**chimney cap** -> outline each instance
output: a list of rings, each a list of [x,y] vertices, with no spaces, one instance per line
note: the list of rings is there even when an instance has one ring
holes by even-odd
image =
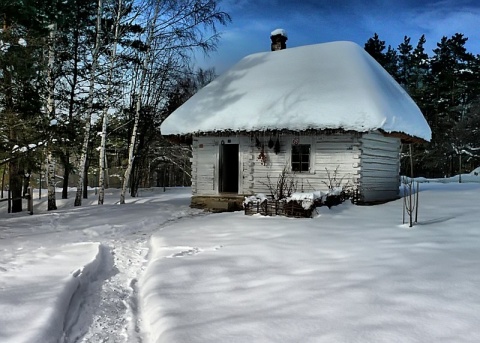
[[[274,29],[276,30],[272,31],[270,36],[272,37],[278,35],[280,35],[286,38],[284,39],[287,40],[288,38],[288,36],[286,30],[282,29]]]

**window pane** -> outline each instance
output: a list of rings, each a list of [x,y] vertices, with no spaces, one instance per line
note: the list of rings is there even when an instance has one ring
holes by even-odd
[[[298,153],[296,154],[292,152],[292,165],[295,164],[299,163],[300,161],[300,155]]]
[[[310,146],[308,145],[299,145],[300,150],[301,154],[308,155],[309,155]]]
[[[292,145],[292,152],[291,161],[292,171],[296,171],[303,172],[309,171],[310,145],[306,144],[301,144],[297,145]]]

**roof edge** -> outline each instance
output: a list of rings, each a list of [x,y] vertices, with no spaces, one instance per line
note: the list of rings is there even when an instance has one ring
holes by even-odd
[[[214,131],[198,132],[183,134],[177,134],[163,135],[164,138],[175,144],[185,144],[190,145],[193,141],[193,137],[208,136],[246,135],[253,135],[259,132],[267,134],[304,134],[311,135],[320,133],[328,135],[342,133],[352,133],[357,134],[365,133],[376,130],[357,131],[355,130],[333,129],[309,129],[301,130],[279,129],[267,129],[265,130],[255,130],[251,131],[243,130],[242,131],[230,130]],[[403,144],[417,144],[428,143],[428,140],[418,137],[412,136],[402,132],[387,132],[381,129],[375,129],[377,130],[386,137],[390,137],[399,138]]]
[[[403,144],[417,144],[428,143],[429,141],[425,139],[418,137],[412,136],[402,132],[387,132],[381,129],[377,129],[385,136],[388,137],[392,137],[399,138]]]

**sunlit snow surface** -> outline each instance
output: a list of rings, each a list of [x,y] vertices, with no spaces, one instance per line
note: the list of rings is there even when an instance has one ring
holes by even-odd
[[[242,213],[205,214],[188,208],[189,189],[147,190],[124,206],[114,204],[116,198],[104,206],[67,207],[53,213],[9,215],[0,213],[0,342],[358,342],[480,342],[480,295],[479,291],[480,239],[478,201],[480,183],[421,183],[419,221],[412,229],[402,223],[402,200],[376,206],[355,206],[348,203],[330,209],[321,207],[314,219],[294,219],[278,217],[246,216]],[[472,181],[480,177],[473,175],[463,178]]]
[[[427,140],[431,139],[431,131],[419,108],[402,88],[364,49],[352,42],[333,42],[299,47],[278,51],[253,54],[245,57],[235,65],[197,93],[165,120],[161,126],[162,134],[182,134],[228,130],[243,131],[286,129],[295,130],[320,129],[342,129],[362,132],[379,129],[389,132],[400,132]]]

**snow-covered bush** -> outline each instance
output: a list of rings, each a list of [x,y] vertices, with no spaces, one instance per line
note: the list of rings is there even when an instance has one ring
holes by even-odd
[[[267,197],[264,194],[260,193],[258,194],[246,197],[245,198],[243,202],[243,204],[244,208],[250,205],[255,205],[265,203],[263,202],[267,201]]]
[[[267,175],[267,182],[263,184],[269,188],[271,198],[277,200],[281,200],[287,198],[296,191],[298,183],[295,179],[295,175],[288,172],[288,166],[285,166],[275,182],[272,181],[269,175]]]

